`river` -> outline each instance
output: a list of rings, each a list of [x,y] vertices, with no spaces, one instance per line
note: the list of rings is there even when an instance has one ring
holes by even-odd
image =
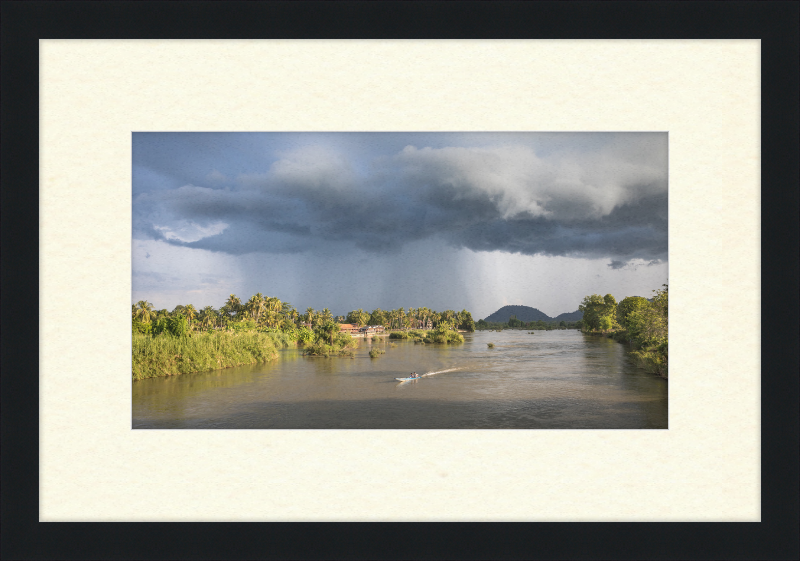
[[[447,346],[386,339],[376,343],[361,340],[353,358],[304,357],[299,349],[285,349],[274,362],[135,382],[132,387],[133,428],[148,429],[513,429],[667,429],[668,382],[637,367],[624,345],[602,337],[584,335],[577,331],[508,331],[465,334],[465,344]],[[418,380],[399,383],[394,378],[407,376],[411,371],[426,375]],[[374,360],[367,354],[374,344],[387,352]]]

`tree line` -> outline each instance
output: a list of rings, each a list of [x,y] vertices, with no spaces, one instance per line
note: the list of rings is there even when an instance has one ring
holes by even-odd
[[[156,311],[150,302],[141,300],[132,306],[133,332],[154,335],[162,333],[181,335],[197,331],[230,330],[238,331],[259,330],[279,331],[298,334],[305,329],[314,332],[324,331],[332,337],[339,329],[339,324],[348,323],[359,326],[380,325],[392,330],[436,328],[475,330],[475,323],[470,312],[449,310],[438,312],[425,307],[387,310],[376,309],[369,313],[361,309],[353,310],[345,316],[334,316],[327,307],[319,311],[309,307],[302,314],[289,303],[258,293],[244,302],[232,293],[218,310],[210,305],[198,310],[191,304],[177,306],[171,311],[164,309]]]
[[[654,290],[654,296],[650,299],[638,296],[627,297],[618,303],[612,294],[602,296],[595,294],[586,296],[578,308],[583,314],[583,332],[603,334],[613,337],[617,341],[631,344],[632,352],[646,369],[667,378],[668,362],[668,285],[664,284],[661,289]]]
[[[446,310],[442,312],[437,312],[426,307],[415,308],[411,307],[406,310],[402,307],[397,309],[385,311],[378,308],[369,313],[361,309],[351,311],[343,318],[344,322],[360,326],[373,325],[382,325],[389,329],[425,329],[429,325],[434,329],[444,326],[450,329],[459,329],[471,332],[475,330],[475,323],[469,311],[463,309],[460,313],[453,310]]]
[[[512,316],[507,322],[488,322],[482,319],[476,321],[476,329],[481,330],[525,329],[536,330],[553,330],[580,329],[582,324],[580,320],[576,322],[560,321],[545,322],[541,320],[526,322],[517,319],[516,316]]]

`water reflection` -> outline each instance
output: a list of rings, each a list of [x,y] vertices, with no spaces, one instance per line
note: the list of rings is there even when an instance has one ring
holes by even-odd
[[[277,362],[175,377],[144,380],[133,384],[133,428],[558,428],[667,428],[667,382],[640,370],[626,353],[626,347],[608,339],[583,335],[575,331],[540,332],[508,331],[469,334],[463,346],[422,345],[407,341],[361,341],[353,358],[303,357],[297,349],[285,349]],[[415,371],[429,376],[403,383],[394,380]],[[367,354],[374,344],[387,352],[374,360]]]

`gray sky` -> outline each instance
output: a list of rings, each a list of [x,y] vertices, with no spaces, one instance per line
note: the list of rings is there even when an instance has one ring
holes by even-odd
[[[290,302],[300,310],[329,308],[336,316],[354,309],[426,307],[438,310],[467,308],[477,320],[508,304],[529,305],[552,316],[576,310],[584,295],[612,293],[618,300],[631,295],[649,296],[667,280],[667,133],[133,133],[133,302],[146,298],[158,309],[184,304],[221,306],[231,292],[245,300],[257,292]]]

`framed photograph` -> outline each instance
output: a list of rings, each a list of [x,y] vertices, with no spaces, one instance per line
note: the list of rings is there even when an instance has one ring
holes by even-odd
[[[785,44],[797,41],[795,5],[674,3],[657,18],[647,4],[399,4],[237,3],[91,4],[63,3],[38,12],[4,3],[3,98],[3,132],[19,131],[19,144],[3,150],[4,201],[19,201],[18,217],[4,211],[4,232],[38,216],[39,238],[26,260],[4,234],[3,270],[13,258],[28,275],[20,301],[38,284],[39,326],[7,330],[11,315],[22,318],[20,304],[4,297],[3,416],[15,418],[11,441],[4,436],[3,493],[4,555],[109,557],[110,542],[90,536],[117,536],[120,557],[419,557],[607,558],[612,557],[791,557],[796,548],[796,460],[769,464],[780,450],[796,450],[796,288],[796,177],[797,82]],[[357,418],[341,403],[320,411],[301,400],[271,405],[270,419],[290,419],[284,424],[258,424],[265,388],[243,371],[236,386],[217,385],[217,402],[180,401],[192,373],[131,383],[133,305],[142,299],[186,320],[186,305],[222,307],[232,295],[258,294],[338,316],[357,328],[380,325],[407,338],[377,343],[371,333],[350,350],[354,358],[297,357],[308,363],[378,365],[359,372],[327,373],[332,395],[355,395],[356,387],[340,388],[377,369],[400,401],[423,407],[419,392],[478,382],[479,368],[440,372],[458,352],[511,353],[549,337],[597,337],[623,363],[625,345],[608,337],[528,325],[488,331],[489,316],[509,305],[532,307],[553,320],[593,301],[549,305],[521,298],[538,293],[658,298],[644,291],[660,288],[668,264],[670,285],[668,423],[665,379],[636,370],[650,390],[589,381],[573,391],[602,400],[592,416],[572,427],[553,420],[576,417],[562,386],[542,387],[543,374],[523,384],[522,403],[551,390],[552,410],[451,411],[460,427],[418,422],[436,408],[402,414],[387,426]],[[550,217],[595,224],[583,232],[583,260],[601,259],[591,248],[612,247],[596,265],[546,275],[502,258],[564,259],[580,235],[561,223],[556,235],[532,229]],[[640,25],[598,32],[562,24],[541,33],[545,8],[600,26],[628,11]],[[644,191],[654,196],[653,234],[614,221],[613,209],[629,208]],[[370,158],[340,148],[327,155],[285,141],[312,134],[363,145]],[[308,174],[321,164],[345,169],[361,191],[337,175],[344,206]],[[263,230],[286,250],[273,257],[286,279],[265,262],[249,263],[240,249],[264,243]],[[374,287],[380,272],[388,293],[426,286],[440,301],[396,303]],[[425,238],[431,224],[402,215],[402,198],[415,211],[439,209],[448,228]],[[8,362],[21,366],[25,349],[39,360],[38,384],[8,376]],[[240,153],[271,134],[280,142],[235,166],[218,152]],[[404,318],[361,324],[350,312],[402,307]],[[312,240],[320,254],[291,270],[289,262],[298,239]],[[458,267],[452,253],[502,252],[498,262]],[[761,338],[761,308],[769,302],[781,329],[768,341]],[[389,364],[403,353],[447,354],[404,370]],[[510,296],[470,310],[457,294],[495,294],[506,289]],[[333,34],[319,26],[346,8],[358,15]],[[206,290],[207,300],[169,299],[169,286]],[[455,139],[460,134],[530,136],[516,143]],[[533,146],[541,132],[572,139],[568,148]],[[605,137],[605,154],[591,167],[592,150],[576,147]],[[648,283],[617,289],[603,280],[649,276]],[[440,323],[465,341],[436,342],[431,336]],[[590,170],[596,186],[559,196]],[[513,220],[527,221],[535,236],[507,236]],[[86,27],[93,15],[113,15],[102,34]],[[413,545],[396,534],[400,522],[428,523],[401,526],[419,532]],[[402,278],[418,268],[409,256],[426,255],[419,283]],[[784,142],[782,150],[762,149],[761,130]],[[173,23],[190,9],[204,31]],[[438,325],[415,313],[408,320],[407,306],[436,311]],[[295,292],[290,297],[258,287],[261,278]],[[415,249],[395,268],[370,264]],[[252,318],[255,334],[274,328],[260,313]],[[213,254],[206,263],[181,260],[192,250]],[[421,173],[417,191],[391,187]],[[486,33],[471,33],[458,18],[488,25]],[[770,388],[762,384],[761,370],[783,373]],[[27,197],[9,193],[10,180],[30,187]],[[286,184],[307,197],[275,198]],[[151,396],[136,394],[149,381],[164,386]],[[360,286],[357,267],[374,271],[368,286]],[[64,522],[82,523],[71,539],[63,537]],[[383,193],[392,212],[381,209],[369,188]],[[499,387],[473,386],[456,391],[491,394]],[[503,152],[510,145],[530,153],[517,160]],[[324,330],[306,317],[314,344]],[[228,319],[247,321],[245,307],[228,312]],[[694,21],[703,36],[687,36],[686,21]],[[391,14],[399,29],[374,26]],[[453,248],[425,255],[427,242]],[[315,369],[287,382],[323,376]],[[153,528],[155,540],[140,539],[143,528]],[[517,189],[521,176],[538,190]],[[448,20],[448,32],[425,31]],[[25,56],[7,60],[7,45]],[[502,421],[528,416],[524,427]],[[484,212],[498,220],[475,221]]]

